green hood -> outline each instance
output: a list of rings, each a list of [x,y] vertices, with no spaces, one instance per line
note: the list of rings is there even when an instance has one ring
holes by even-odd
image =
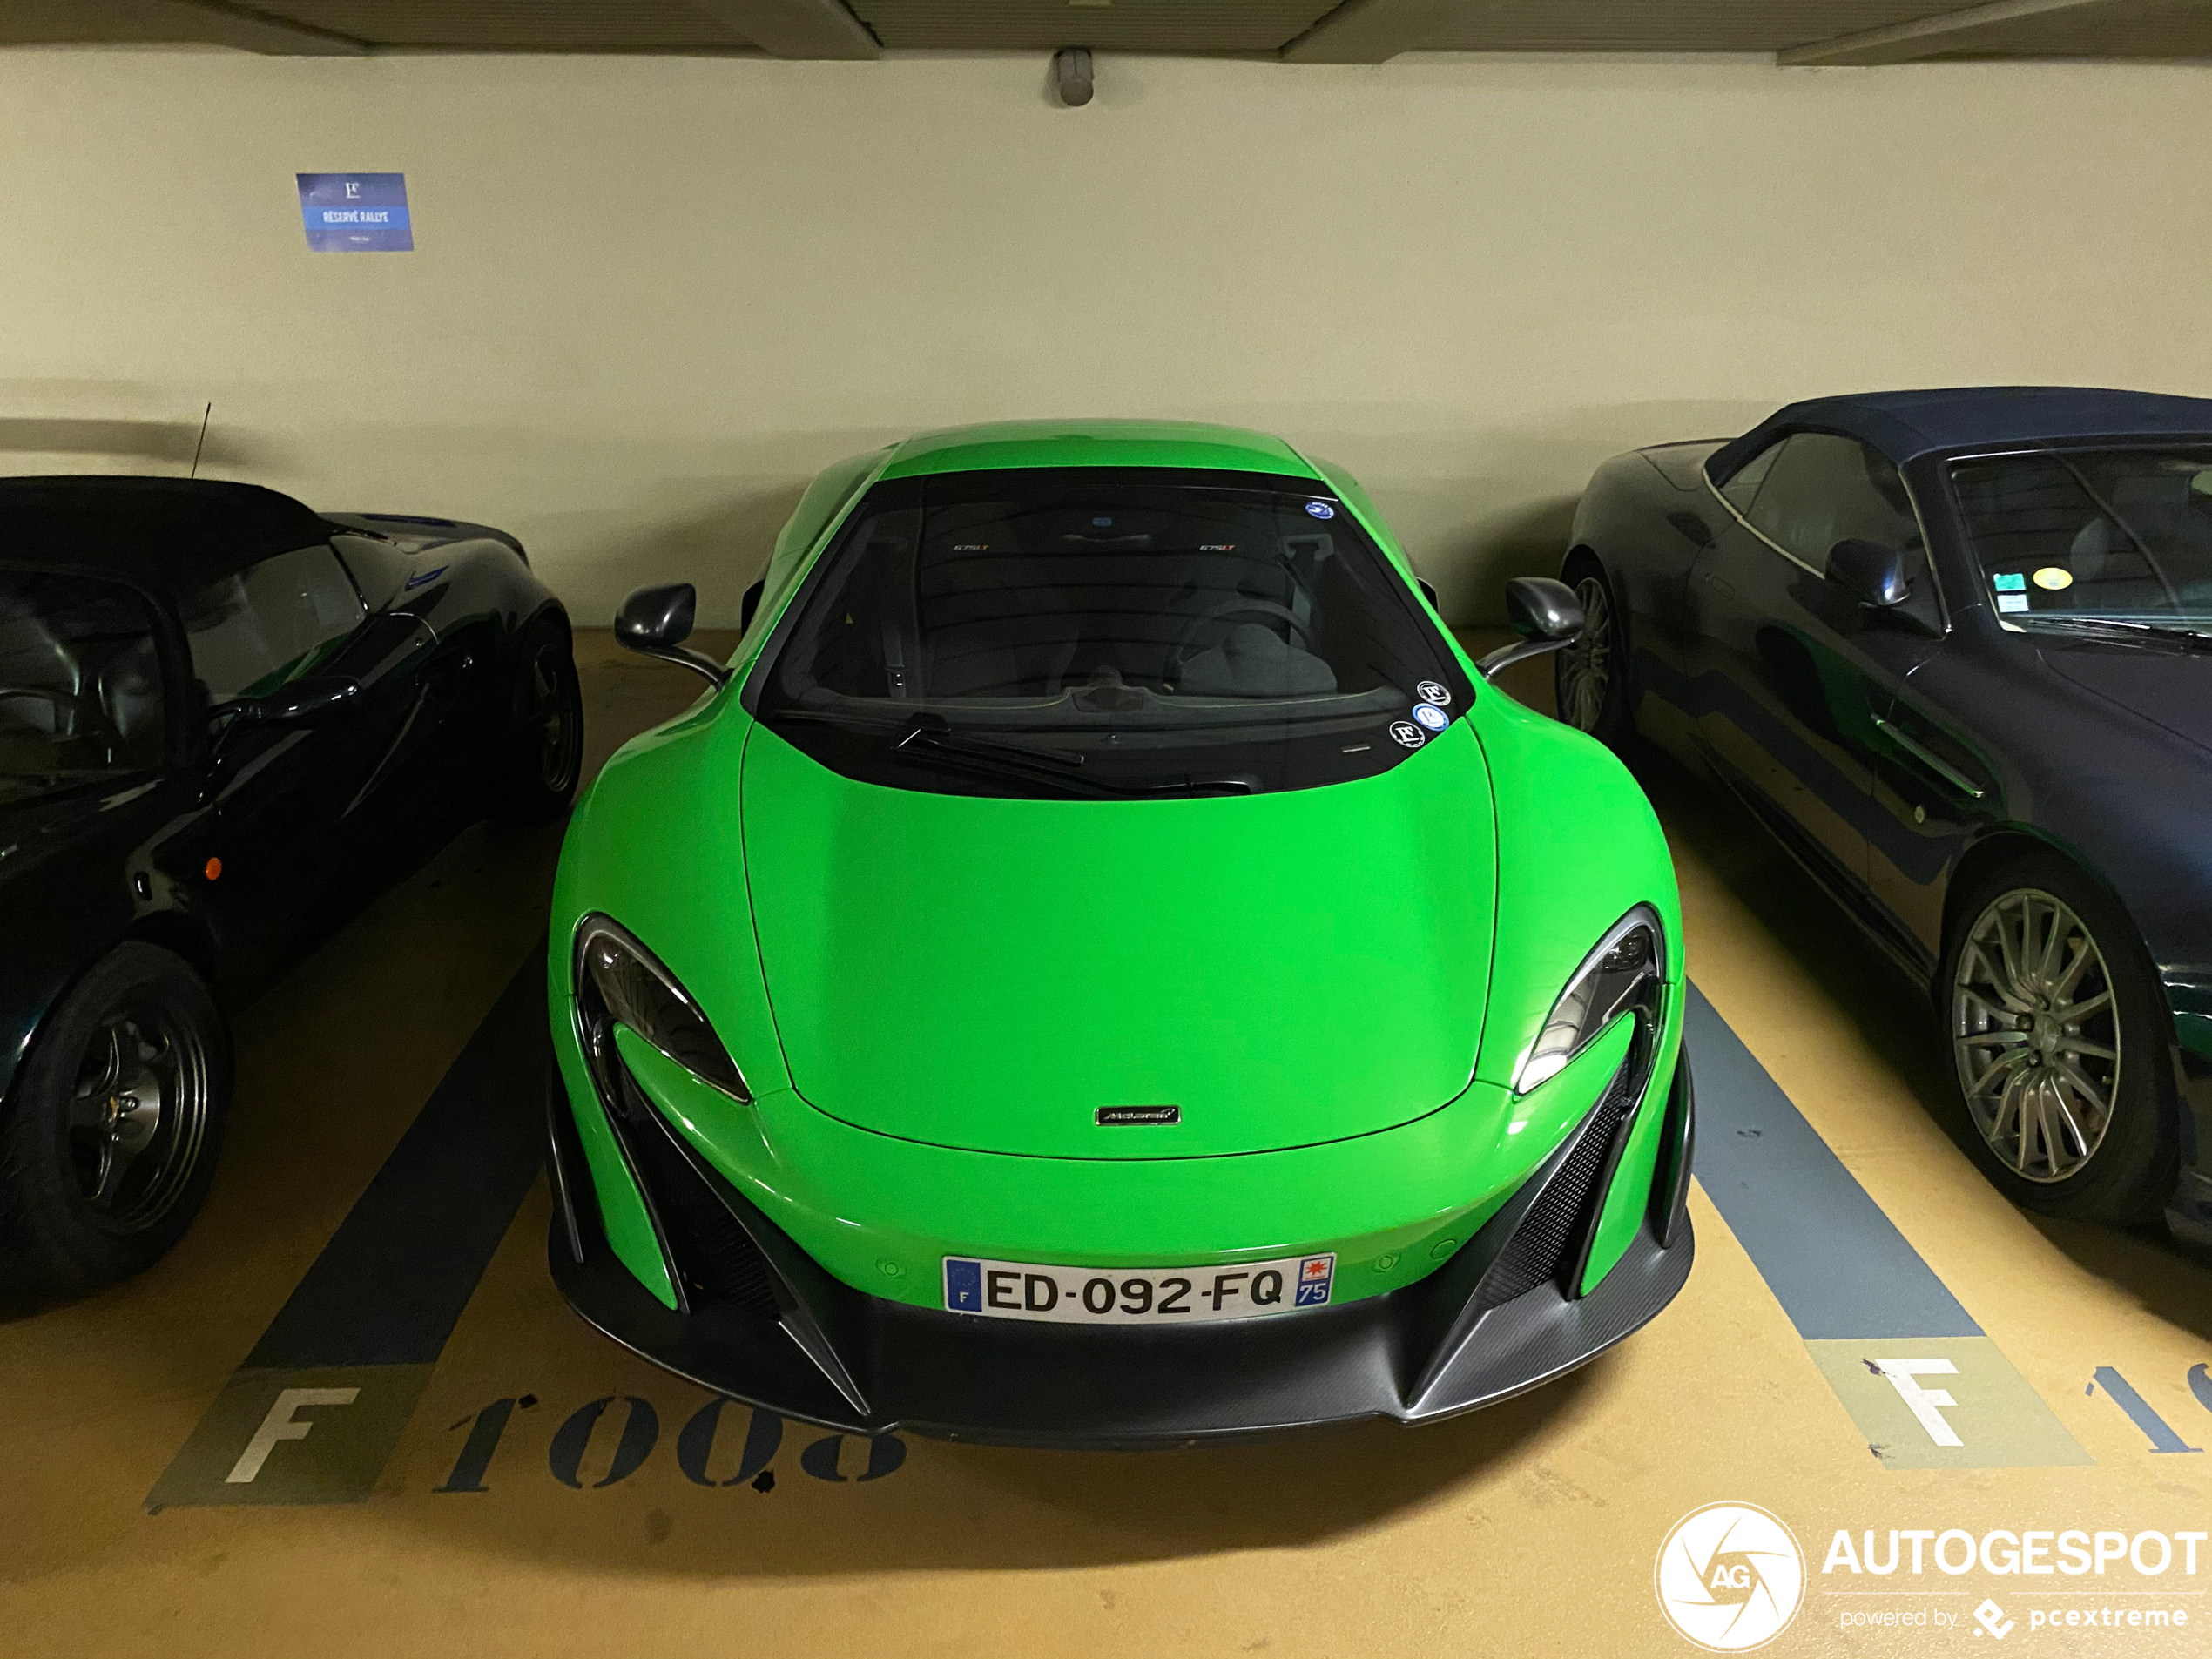
[[[1335,1140],[1392,1127],[1437,1109],[1467,1089],[1481,1038],[1495,910],[1494,813],[1482,752],[1462,721],[1391,771],[1359,782],[1253,797],[1134,802],[1004,799],[912,792],[847,781],[757,726],[747,740],[742,789],[774,809],[744,813],[746,875],[766,987],[794,1089],[821,1112],[877,1132],[944,1146],[1055,1157],[1116,1159],[1251,1152]],[[1177,1125],[1098,1126],[1100,1107],[1178,1106]]]

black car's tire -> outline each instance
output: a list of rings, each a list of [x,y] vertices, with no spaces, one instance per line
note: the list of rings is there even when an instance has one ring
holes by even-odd
[[[232,1091],[231,1051],[226,1028],[206,984],[183,960],[167,951],[135,941],[119,946],[98,961],[42,1021],[10,1089],[0,1130],[0,1286],[11,1294],[37,1297],[78,1293],[126,1278],[152,1265],[182,1238],[204,1202],[215,1172]]]
[[[1586,552],[1570,557],[1561,575],[1584,606],[1586,631],[1574,644],[1554,654],[1555,704],[1558,718],[1620,752],[1632,736],[1627,681],[1629,658],[1626,619],[1602,566]]]
[[[2019,1205],[2056,1217],[2137,1224],[2158,1219],[2178,1176],[2179,1104],[2172,1070],[2172,1017],[2139,931],[2118,900],[2057,853],[2032,852],[1986,873],[1958,902],[1937,981],[1938,1005],[1965,1116],[1966,1147],[1994,1184]]]
[[[581,772],[583,719],[581,695],[569,630],[555,617],[533,622],[516,642],[507,712],[506,760],[493,815],[509,823],[537,823],[556,817],[568,808],[576,792]]]

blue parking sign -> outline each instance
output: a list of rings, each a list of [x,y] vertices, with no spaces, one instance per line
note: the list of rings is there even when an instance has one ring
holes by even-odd
[[[403,173],[300,173],[296,175],[300,206],[308,246],[317,252],[413,251],[414,246]]]

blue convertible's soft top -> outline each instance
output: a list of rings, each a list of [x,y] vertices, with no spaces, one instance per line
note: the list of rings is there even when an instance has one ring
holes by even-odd
[[[1926,453],[1982,446],[2173,435],[2212,435],[2212,400],[2102,388],[2051,387],[1993,387],[1915,390],[1824,397],[1791,404],[1714,453],[1707,463],[1710,476],[1721,481],[1778,433],[1797,428],[1826,430],[1861,439],[1899,465]]]

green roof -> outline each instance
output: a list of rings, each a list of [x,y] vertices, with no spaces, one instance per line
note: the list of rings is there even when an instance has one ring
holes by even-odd
[[[1081,467],[1154,467],[1230,469],[1318,478],[1312,465],[1278,437],[1237,428],[1198,422],[1135,420],[1013,421],[960,428],[916,435],[899,444],[882,475],[886,478],[1010,468]]]

